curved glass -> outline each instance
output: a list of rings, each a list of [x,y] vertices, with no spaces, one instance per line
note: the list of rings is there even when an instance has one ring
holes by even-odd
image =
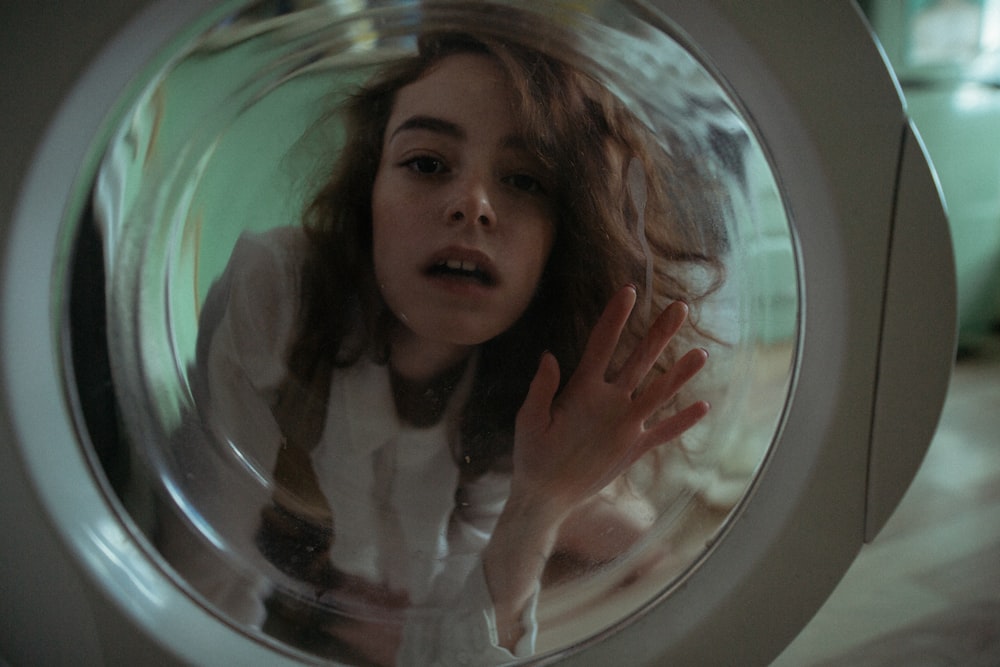
[[[692,321],[674,341],[664,363],[693,345],[709,349],[709,365],[682,389],[680,403],[707,399],[713,408],[699,424],[640,459],[571,520],[545,570],[532,624],[538,631],[531,658],[569,653],[619,626],[663,597],[710,553],[754,485],[780,423],[791,380],[799,305],[793,237],[764,150],[724,84],[667,19],[631,2],[480,3],[482,2],[252,2],[176,49],[129,101],[94,182],[92,205],[76,230],[69,333],[75,382],[94,457],[137,537],[189,593],[234,628],[278,648],[353,664],[389,661],[357,636],[358,630],[381,645],[431,643],[415,650],[457,652],[465,639],[454,610],[488,609],[469,584],[506,496],[509,466],[499,454],[485,472],[462,467],[469,440],[504,440],[476,430],[478,412],[460,404],[476,396],[479,366],[464,366],[444,392],[446,407],[418,429],[399,428],[403,390],[382,361],[357,356],[311,376],[289,373],[289,350],[307,350],[298,323],[297,296],[273,300],[273,291],[299,289],[298,270],[255,269],[241,278],[232,271],[248,233],[285,268],[299,260],[303,211],[328,178],[348,137],[335,108],[386,65],[415,54],[420,33],[468,33],[538,51],[594,79],[627,109],[651,157],[643,163],[617,156],[629,223],[623,232],[638,259],[636,325],[642,331],[665,301],[654,287],[665,275],[686,286]],[[338,315],[353,325],[338,349],[376,348],[358,337],[363,317],[351,305]],[[321,433],[296,450],[302,420],[316,420]],[[422,469],[408,456],[420,446],[441,460]],[[676,240],[673,256],[656,252],[663,235]],[[650,204],[665,193],[672,203],[669,216]],[[436,428],[438,444],[419,444]],[[365,455],[344,455],[357,444]],[[505,423],[488,414],[483,424]]]

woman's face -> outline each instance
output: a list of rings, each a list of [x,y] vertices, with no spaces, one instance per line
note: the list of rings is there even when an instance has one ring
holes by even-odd
[[[374,267],[381,294],[400,322],[417,337],[431,342],[470,346],[488,341],[511,327],[525,311],[535,292],[556,236],[550,178],[529,150],[514,117],[514,97],[503,72],[491,58],[473,53],[446,57],[417,81],[399,90],[388,122],[372,197]]]

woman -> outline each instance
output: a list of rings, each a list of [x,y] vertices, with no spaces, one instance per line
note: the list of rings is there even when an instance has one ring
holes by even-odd
[[[250,465],[271,478],[274,504],[264,509],[255,542],[268,561],[295,580],[309,584],[313,599],[275,589],[264,629],[341,658],[378,664],[429,664],[465,655],[476,665],[503,661],[533,652],[534,604],[547,565],[561,551],[592,562],[613,559],[629,542],[583,538],[592,522],[622,527],[605,535],[634,535],[635,521],[600,495],[649,451],[680,436],[705,415],[709,404],[699,400],[677,409],[671,401],[708,359],[698,347],[674,358],[664,352],[699,297],[685,282],[682,268],[695,262],[721,274],[718,260],[678,223],[686,176],[611,93],[579,71],[535,50],[480,35],[425,34],[417,55],[385,68],[344,106],[347,142],[330,177],[306,212],[305,229],[283,228],[238,242],[224,276],[213,288],[203,310],[193,385],[200,388],[202,418],[216,438],[235,443]],[[661,311],[653,321],[632,312],[640,293]]]

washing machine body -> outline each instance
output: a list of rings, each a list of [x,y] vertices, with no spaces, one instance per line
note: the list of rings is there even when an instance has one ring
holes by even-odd
[[[696,3],[664,0],[627,6],[654,26],[669,24],[725,88],[761,146],[788,222],[796,306],[791,361],[768,447],[736,506],[690,565],[617,623],[537,660],[578,664],[765,664],[779,653],[820,606],[865,542],[874,539],[907,487],[930,440],[945,393],[955,342],[954,264],[939,189],[882,54],[854,3],[739,2],[726,0]],[[40,4],[4,8],[7,89],[24,91],[3,100],[2,277],[2,513],[4,530],[2,657],[12,664],[295,664],[317,658],[248,631],[194,594],[148,544],[109,483],[81,414],[81,389],[70,381],[73,337],[67,333],[78,235],[66,232],[87,202],[126,101],[138,98],[137,83],[164,66],[168,45],[222,21],[244,3],[103,3],[78,9]]]

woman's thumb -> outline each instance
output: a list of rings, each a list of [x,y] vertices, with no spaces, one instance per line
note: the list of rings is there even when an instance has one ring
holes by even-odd
[[[558,362],[550,352],[546,351],[542,356],[536,373],[530,384],[527,394],[517,416],[517,427],[531,430],[547,427],[551,418],[551,406],[559,387],[560,373]]]

